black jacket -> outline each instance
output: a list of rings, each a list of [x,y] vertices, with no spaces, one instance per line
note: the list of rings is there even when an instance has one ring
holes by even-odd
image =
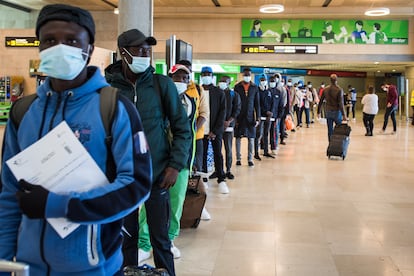
[[[213,85],[209,85],[203,87],[205,91],[208,90],[209,96],[210,118],[209,117],[210,132],[213,132],[217,136],[222,137],[224,130],[224,123],[226,112],[226,101],[224,91],[219,88]]]
[[[236,119],[240,112],[241,106],[240,97],[238,93],[234,92],[234,90],[227,89],[224,91],[226,98],[226,114],[225,119],[226,121],[232,118],[234,119],[230,124],[231,127],[234,127]]]

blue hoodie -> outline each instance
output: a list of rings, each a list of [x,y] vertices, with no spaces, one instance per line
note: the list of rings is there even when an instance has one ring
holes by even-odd
[[[150,154],[144,137],[142,124],[136,109],[126,98],[120,97],[112,127],[112,152],[116,165],[116,178],[112,183],[86,192],[61,195],[50,192],[47,199],[45,214],[46,218],[64,217],[82,225],[63,240],[45,219],[30,219],[21,212],[15,195],[18,188],[18,182],[4,162],[35,142],[64,120],[66,121],[102,171],[106,172],[107,151],[105,141],[105,132],[100,113],[100,97],[97,91],[108,85],[97,67],[88,67],[88,81],[75,89],[58,93],[51,89],[49,78],[38,88],[37,97],[28,109],[17,130],[10,120],[7,124],[4,138],[1,179],[3,186],[0,195],[0,259],[12,260],[15,255],[17,261],[25,262],[30,265],[31,275],[113,275],[121,269],[122,261],[121,245],[122,241],[121,230],[123,217],[133,211],[148,198],[151,187],[152,170]]]

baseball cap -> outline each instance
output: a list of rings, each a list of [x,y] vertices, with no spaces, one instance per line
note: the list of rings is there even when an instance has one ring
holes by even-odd
[[[213,72],[212,68],[208,66],[204,66],[203,68],[202,66],[201,73],[213,73]]]
[[[118,40],[118,47],[121,48],[140,45],[145,42],[147,42],[149,46],[150,45],[156,45],[157,43],[156,39],[154,37],[150,36],[149,37],[145,36],[142,32],[137,29],[131,29],[127,31],[126,31],[119,35]]]
[[[191,74],[190,70],[184,65],[180,64],[176,64],[172,66],[168,73],[171,74],[175,74],[178,70],[182,70],[189,74]]]
[[[55,20],[62,21],[73,22],[79,25],[87,30],[89,34],[90,39],[90,43],[93,44],[95,39],[95,26],[93,18],[91,14],[86,10],[73,6],[62,4],[51,4],[43,7],[39,13],[36,24],[35,32],[37,37],[39,37],[39,31],[42,26],[49,21]]]

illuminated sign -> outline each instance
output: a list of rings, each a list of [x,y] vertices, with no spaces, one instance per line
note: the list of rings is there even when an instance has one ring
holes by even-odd
[[[241,48],[241,53],[255,53],[253,54],[259,53],[282,54],[317,54],[318,52],[318,46],[316,45],[242,45]]]
[[[5,42],[5,46],[8,47],[37,47],[40,45],[40,41],[35,37],[6,37]]]

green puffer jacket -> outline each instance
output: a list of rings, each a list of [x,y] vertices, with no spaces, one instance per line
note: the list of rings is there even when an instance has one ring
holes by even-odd
[[[134,85],[126,79],[122,73],[122,64],[120,60],[105,69],[105,77],[110,85],[119,89],[121,93],[132,101],[139,111],[143,125],[145,134],[149,144],[152,159],[154,184],[159,183],[162,179],[163,173],[166,167],[171,167],[180,170],[186,167],[189,156],[189,151],[191,144],[191,131],[188,122],[187,116],[177,92],[176,87],[170,78],[162,75],[157,76],[160,85],[161,95],[157,92],[153,78],[155,69],[150,66],[146,71],[138,75],[138,79]],[[166,119],[168,119],[173,137],[172,142],[169,141],[166,129]]]

